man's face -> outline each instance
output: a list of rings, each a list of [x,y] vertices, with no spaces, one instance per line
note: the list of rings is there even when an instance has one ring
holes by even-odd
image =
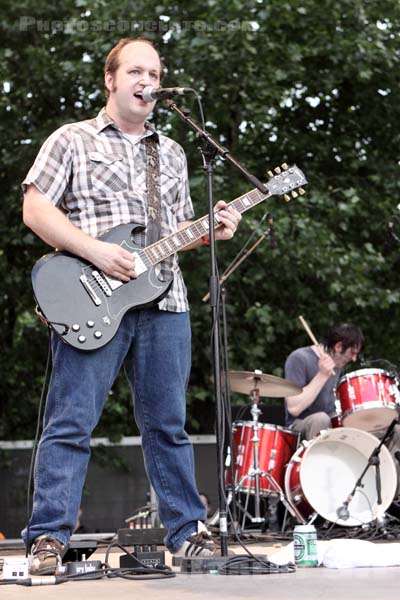
[[[146,86],[159,87],[161,74],[161,66],[158,54],[150,45],[142,42],[133,42],[122,48],[119,57],[119,67],[114,74],[106,73],[105,84],[110,93],[107,105],[110,109],[111,115],[129,121],[137,122],[144,121],[152,110],[156,102],[148,103],[143,101],[137,94],[143,91]]]
[[[336,367],[340,368],[344,368],[348,363],[356,361],[360,352],[360,347],[356,346],[354,347],[350,347],[343,351],[343,346],[342,342],[338,342],[335,346],[332,355],[332,357],[335,363]]]

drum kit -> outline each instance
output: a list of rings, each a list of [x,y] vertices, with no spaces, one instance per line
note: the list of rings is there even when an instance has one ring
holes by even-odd
[[[226,468],[225,481],[228,492],[228,501],[232,501],[233,491],[246,499],[239,506],[242,514],[254,524],[266,523],[260,514],[260,499],[275,503],[281,501],[286,509],[284,524],[288,512],[299,523],[312,523],[318,516],[337,525],[358,526],[381,520],[393,500],[397,489],[397,472],[394,460],[384,443],[397,420],[400,398],[397,375],[380,369],[362,369],[345,375],[339,380],[336,390],[336,413],[331,416],[332,428],[323,431],[313,440],[300,442],[299,434],[292,430],[278,425],[259,422],[259,397],[272,398],[292,396],[302,392],[300,388],[287,380],[257,371],[229,371],[227,375],[231,391],[246,394],[251,405],[252,421],[237,421],[233,423],[230,453],[233,465]],[[381,443],[372,432],[387,431]],[[252,514],[248,513],[250,497],[254,506]],[[245,529],[244,517],[241,528]]]

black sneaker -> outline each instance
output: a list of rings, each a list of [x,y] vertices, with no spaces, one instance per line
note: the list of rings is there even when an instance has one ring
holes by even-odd
[[[62,553],[64,546],[60,541],[45,534],[36,538],[31,548],[29,559],[29,573],[32,575],[54,575],[62,563]]]
[[[191,557],[205,557],[214,555],[216,551],[215,544],[211,538],[211,534],[207,529],[203,523],[198,521],[197,533],[192,534],[183,544],[179,550],[173,555],[176,557],[180,557],[184,558]]]

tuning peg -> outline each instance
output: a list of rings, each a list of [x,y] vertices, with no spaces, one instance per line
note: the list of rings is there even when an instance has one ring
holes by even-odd
[[[307,192],[302,188],[300,187],[298,190],[299,195],[303,195]]]
[[[288,202],[292,199],[291,198],[288,194],[284,194],[284,196],[283,197],[286,202]]]
[[[267,173],[268,177],[270,178],[274,177],[274,175],[272,171],[270,169]]]
[[[287,163],[282,163],[281,166],[282,170],[286,171],[286,169],[287,171],[289,167],[288,167]]]
[[[293,198],[296,198],[300,195],[295,191],[293,190],[291,193]]]
[[[276,174],[280,174],[281,173],[281,169],[280,167],[276,167],[274,170],[274,171]]]

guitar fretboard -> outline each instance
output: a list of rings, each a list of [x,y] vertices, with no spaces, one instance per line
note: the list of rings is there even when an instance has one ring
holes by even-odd
[[[143,249],[143,253],[150,264],[154,265],[188,245],[198,240],[209,233],[209,217],[206,215],[195,221],[181,230],[166,237]],[[251,192],[246,193],[232,201],[227,205],[234,207],[238,212],[243,213],[264,200],[272,194],[265,195],[255,188]],[[217,211],[214,215],[214,228],[216,228],[221,224]]]

